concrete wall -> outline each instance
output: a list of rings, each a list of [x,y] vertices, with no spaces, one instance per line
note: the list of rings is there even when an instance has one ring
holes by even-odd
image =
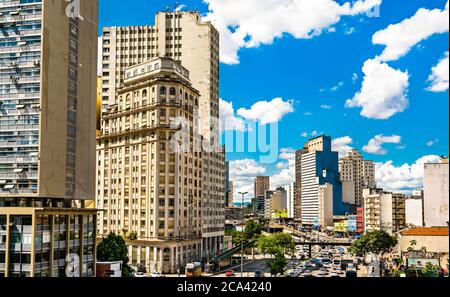
[[[419,226],[423,226],[423,200],[421,199],[406,199],[405,202],[405,206],[406,224],[409,225]]]
[[[449,163],[441,163],[439,164],[425,164],[424,171],[424,210],[425,226],[447,226],[449,219]]]

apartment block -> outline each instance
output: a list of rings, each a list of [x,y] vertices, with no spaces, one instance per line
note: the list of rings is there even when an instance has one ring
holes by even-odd
[[[347,157],[341,158],[339,161],[339,176],[343,189],[343,201],[350,204],[362,205],[362,193],[365,188],[376,188],[375,175],[375,167],[373,161],[363,159],[361,154],[357,149],[353,149],[348,152]]]
[[[393,234],[400,230],[404,229],[406,227],[405,212],[405,194],[386,192],[381,189],[363,189],[364,225],[364,231],[367,232],[378,230],[383,230]]]
[[[83,208],[84,201],[95,199],[95,115],[98,1],[84,1],[69,3],[65,1],[35,0],[22,1],[0,1],[0,215],[0,276],[72,276],[95,276],[95,234],[96,210]],[[67,271],[68,263],[77,264]]]
[[[255,197],[262,196],[264,196],[266,191],[268,191],[270,188],[270,177],[268,176],[256,176],[254,182],[254,193]]]
[[[137,240],[127,241],[131,265],[144,268],[149,272],[174,273],[191,261],[198,261],[201,257],[204,202],[203,184],[205,179],[204,162],[201,146],[201,137],[194,128],[194,111],[199,103],[199,93],[191,84],[189,71],[178,62],[169,58],[158,58],[126,68],[126,78],[118,93],[117,104],[110,105],[107,112],[103,114],[101,134],[98,138],[97,153],[98,164],[97,179],[97,207],[105,211],[99,213],[99,234],[105,236],[112,232],[125,235],[132,232],[137,235]],[[175,122],[175,118],[182,118],[183,121]]]

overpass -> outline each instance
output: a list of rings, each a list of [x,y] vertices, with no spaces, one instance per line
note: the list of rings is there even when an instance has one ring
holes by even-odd
[[[252,240],[245,240],[243,243],[243,245],[240,244],[230,249],[224,250],[217,256],[216,256],[211,260],[219,262],[228,259],[232,258],[233,254],[241,253],[242,246],[244,249],[252,245],[254,241]]]

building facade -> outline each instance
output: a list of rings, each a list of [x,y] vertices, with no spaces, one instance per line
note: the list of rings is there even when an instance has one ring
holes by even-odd
[[[423,190],[417,190],[413,191],[411,196],[406,197],[405,202],[405,218],[407,226],[412,226],[419,227],[424,226],[424,219],[423,196]]]
[[[200,94],[198,105],[198,120],[195,124],[199,129],[205,144],[211,148],[204,151],[203,156],[203,176],[202,191],[203,195],[202,216],[204,226],[202,251],[204,255],[215,252],[220,249],[223,241],[225,216],[224,209],[226,195],[225,160],[225,149],[218,145],[219,135],[219,33],[210,22],[202,22],[199,12],[161,12],[156,15],[154,26],[107,27],[103,29],[102,44],[102,108],[103,112],[111,105],[117,104],[117,97],[118,89],[125,78],[126,68],[159,57],[167,57],[179,62],[190,71],[190,81],[192,85]]]
[[[357,149],[353,149],[348,152],[347,157],[341,158],[339,161],[339,177],[343,187],[343,194],[342,192],[343,201],[351,204],[362,205],[362,193],[365,188],[376,188],[375,175],[375,167],[373,161],[363,159],[361,154]]]
[[[96,91],[97,25],[98,1],[84,1],[80,3],[69,3],[62,1],[30,0],[26,1],[1,1],[0,6],[0,137],[0,231],[1,235],[0,252],[0,276],[95,276],[95,232],[96,210],[83,208],[84,200],[92,200],[95,195],[95,103]]]
[[[378,230],[383,230],[392,234],[406,227],[405,216],[405,194],[386,192],[381,189],[363,189],[364,225],[364,231],[367,232]]]
[[[97,206],[104,210],[99,217],[99,235],[105,236],[110,233],[123,234],[134,232],[137,236],[137,241],[127,241],[131,265],[144,267],[150,272],[173,273],[190,261],[199,261],[201,253],[203,220],[203,160],[200,148],[201,136],[193,129],[194,109],[199,105],[199,92],[190,85],[188,70],[170,58],[158,58],[126,69],[126,78],[118,93],[118,104],[110,106],[107,112],[103,114],[101,134],[98,138],[97,157],[99,164],[97,175]]]
[[[327,136],[319,136],[308,141],[304,147],[304,151],[301,155],[301,168],[300,172],[301,178],[301,216],[302,224],[307,225],[311,225],[319,220],[320,195],[319,187],[328,184],[332,187],[332,206],[333,215],[338,215],[343,213],[342,198],[342,185],[339,180],[338,171],[338,153],[331,151],[331,137]]]
[[[254,182],[254,193],[255,197],[257,197],[265,195],[266,191],[270,190],[270,177],[268,176],[256,176]]]
[[[288,218],[293,219],[294,219],[295,215],[295,198],[296,188],[295,183],[292,183],[284,187],[285,191],[286,189],[287,197],[287,206]]]
[[[321,228],[325,229],[326,227],[333,226],[333,185],[328,183],[324,185],[320,185],[319,190],[318,197],[319,195],[318,204],[318,224]]]
[[[443,159],[441,163],[429,164],[424,164],[424,216],[425,226],[429,227],[440,226],[448,226],[449,220],[449,166],[448,159]]]

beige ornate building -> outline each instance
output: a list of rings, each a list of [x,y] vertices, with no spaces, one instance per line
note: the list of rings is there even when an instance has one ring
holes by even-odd
[[[343,191],[343,201],[352,204],[362,205],[363,189],[376,187],[374,162],[370,160],[364,160],[360,152],[355,149],[351,149],[348,153],[347,157],[340,158],[339,163],[339,177],[342,183]]]
[[[98,139],[97,156],[99,163],[97,175],[98,186],[97,199],[99,208],[104,210],[99,217],[99,233],[105,235],[111,232],[122,234],[134,234],[137,240],[128,240],[128,244],[131,264],[146,267],[149,272],[158,271],[165,273],[173,273],[190,261],[196,261],[200,258],[202,241],[203,167],[201,140],[195,124],[195,112],[199,103],[199,93],[189,82],[189,71],[178,62],[168,58],[158,58],[150,61],[126,68],[126,77],[122,86],[118,91],[118,103],[112,106],[103,114],[101,135]]]

